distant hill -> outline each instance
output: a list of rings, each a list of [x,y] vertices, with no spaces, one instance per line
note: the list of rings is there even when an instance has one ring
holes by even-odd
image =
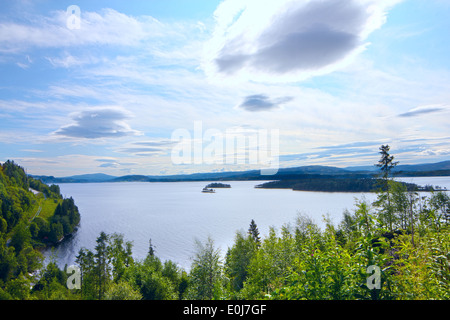
[[[57,178],[53,176],[46,176],[32,175],[30,176],[36,179],[39,179],[45,183],[77,183],[100,182],[104,182],[111,181],[117,177],[101,173],[97,173],[95,174],[89,174],[77,175],[66,177]]]
[[[68,178],[76,180],[80,180],[93,181],[98,182],[109,181],[117,177],[101,173],[97,173],[95,174],[90,174],[76,175],[68,177]]]
[[[450,170],[450,161],[442,161],[444,162],[432,163],[425,164],[409,165],[398,165],[395,169],[395,171],[412,172],[416,172],[420,171],[424,172],[433,171],[437,171]]]
[[[344,170],[356,172],[375,172],[379,170],[379,168],[374,165],[372,166],[353,166],[345,167]]]
[[[238,171],[207,173],[201,173],[178,175],[155,176],[135,175],[121,176],[110,181],[114,182],[137,181],[157,182],[172,181],[192,181],[235,180],[273,180],[299,178],[306,176],[324,175],[328,175],[332,176],[337,175],[344,175],[348,174],[353,176],[357,174],[343,169],[334,167],[322,166],[302,166],[304,167],[286,168],[280,168],[275,175],[261,175],[260,170]]]
[[[109,182],[166,182],[185,181],[244,180],[279,180],[298,179],[320,177],[360,178],[369,178],[374,177],[379,170],[376,166],[352,166],[344,168],[340,168],[329,166],[312,165],[310,166],[304,166],[288,168],[280,168],[275,175],[261,175],[259,170],[219,172],[202,173],[169,175],[127,175],[118,177],[100,173],[79,175],[65,177],[43,176],[35,175],[31,177],[42,180],[45,183],[76,183]],[[450,161],[442,161],[444,162],[410,165],[399,165],[395,169],[397,176],[450,176]]]
[[[450,161],[441,161],[443,162],[433,163],[420,164],[410,165],[399,165],[395,167],[394,172],[422,172],[441,171],[450,170]],[[351,166],[343,168],[348,171],[359,172],[375,172],[379,170],[378,166],[372,165],[374,166]]]

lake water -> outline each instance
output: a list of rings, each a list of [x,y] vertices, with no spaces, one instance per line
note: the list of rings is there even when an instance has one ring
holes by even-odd
[[[267,235],[271,226],[278,230],[285,224],[293,224],[300,213],[313,219],[320,227],[324,226],[323,217],[328,215],[336,226],[340,222],[345,209],[352,211],[355,206],[355,199],[365,198],[371,202],[376,198],[376,194],[347,193],[302,192],[285,189],[258,189],[253,187],[263,181],[236,181],[227,183],[232,187],[225,189],[216,189],[216,193],[202,193],[201,190],[208,182],[180,182],[158,183],[138,182],[71,184],[60,184],[61,192],[65,197],[73,197],[81,213],[81,222],[77,232],[69,239],[58,246],[55,252],[60,267],[73,264],[80,248],[84,247],[93,250],[100,232],[124,234],[124,240],[133,242],[133,256],[138,259],[143,259],[147,255],[150,238],[156,250],[156,255],[164,261],[169,259],[177,263],[184,269],[189,270],[195,250],[194,244],[196,239],[203,241],[210,235],[224,256],[228,247],[232,245],[237,231],[247,231],[251,220],[254,219],[262,237]],[[450,190],[450,176],[449,177],[405,178],[407,182],[445,186]],[[45,252],[46,257],[51,253]]]

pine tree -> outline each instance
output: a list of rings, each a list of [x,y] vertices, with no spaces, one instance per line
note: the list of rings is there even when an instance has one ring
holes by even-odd
[[[107,234],[101,231],[100,236],[96,239],[97,245],[95,248],[96,252],[94,256],[95,258],[96,280],[97,287],[98,291],[98,299],[101,300],[106,292],[108,281],[110,277],[109,270],[110,272],[109,261],[108,242],[109,238]]]
[[[381,156],[381,157],[376,166],[380,168],[381,170],[381,175],[384,180],[387,181],[392,169],[398,164],[398,161],[394,163],[394,156],[390,155],[389,153],[390,149],[390,145],[383,145],[379,148]],[[384,183],[386,183],[385,187],[387,187],[387,182]]]
[[[394,156],[389,154],[390,149],[389,145],[383,145],[379,148],[381,157],[376,166],[381,169],[382,185],[382,191],[384,192],[379,195],[378,199],[375,203],[379,206],[383,207],[382,212],[382,217],[385,221],[389,227],[390,232],[393,232],[394,216],[393,207],[391,204],[391,198],[390,191],[391,185],[389,177],[393,168],[399,163],[394,161]]]
[[[248,228],[248,233],[253,239],[257,244],[258,248],[260,246],[261,242],[261,240],[259,235],[259,231],[257,226],[254,220],[252,218],[250,225],[249,230]]]
[[[150,256],[150,257],[155,255],[155,250],[153,245],[152,244],[151,238],[149,241],[149,245],[148,256]]]
[[[95,276],[94,271],[94,254],[89,250],[85,248],[81,248],[76,258],[76,262],[80,268],[81,284],[81,296],[86,299],[93,299],[96,294],[95,292],[94,285],[95,285],[93,280]]]

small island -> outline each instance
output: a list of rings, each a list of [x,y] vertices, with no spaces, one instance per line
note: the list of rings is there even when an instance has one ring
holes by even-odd
[[[232,187],[228,184],[220,183],[215,182],[217,183],[211,183],[206,186],[206,188],[230,188]]]

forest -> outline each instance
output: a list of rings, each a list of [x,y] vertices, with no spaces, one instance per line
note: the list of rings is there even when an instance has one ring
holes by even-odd
[[[73,233],[80,221],[80,214],[72,198],[63,199],[58,185],[49,186],[28,176],[23,168],[9,160],[0,165],[0,298],[4,299],[15,298],[16,292],[27,291],[27,286],[37,274],[41,267],[42,261],[42,255],[40,249],[54,245]]]
[[[29,242],[6,246],[6,237],[19,222],[4,214],[2,225],[0,248],[0,299],[63,300],[328,300],[450,300],[450,197],[444,191],[432,191],[425,194],[409,189],[403,184],[394,181],[389,175],[395,164],[387,146],[381,146],[379,163],[381,186],[373,203],[367,202],[364,198],[355,200],[354,210],[344,212],[342,220],[336,226],[324,216],[326,228],[320,229],[309,216],[299,215],[294,223],[286,224],[279,230],[272,228],[266,236],[261,237],[256,221],[251,221],[246,232],[235,231],[234,243],[222,253],[210,236],[205,242],[197,241],[190,269],[184,270],[171,260],[161,261],[150,238],[145,259],[133,259],[133,243],[128,241],[120,234],[99,233],[94,250],[83,248],[78,252],[75,266],[58,267],[54,258],[44,267]],[[61,223],[66,214],[55,214],[54,223]],[[19,172],[15,185],[27,184]],[[3,182],[11,178],[3,166]],[[5,272],[5,266],[17,266]],[[66,204],[69,213],[73,204]],[[10,259],[16,259],[15,265]]]

